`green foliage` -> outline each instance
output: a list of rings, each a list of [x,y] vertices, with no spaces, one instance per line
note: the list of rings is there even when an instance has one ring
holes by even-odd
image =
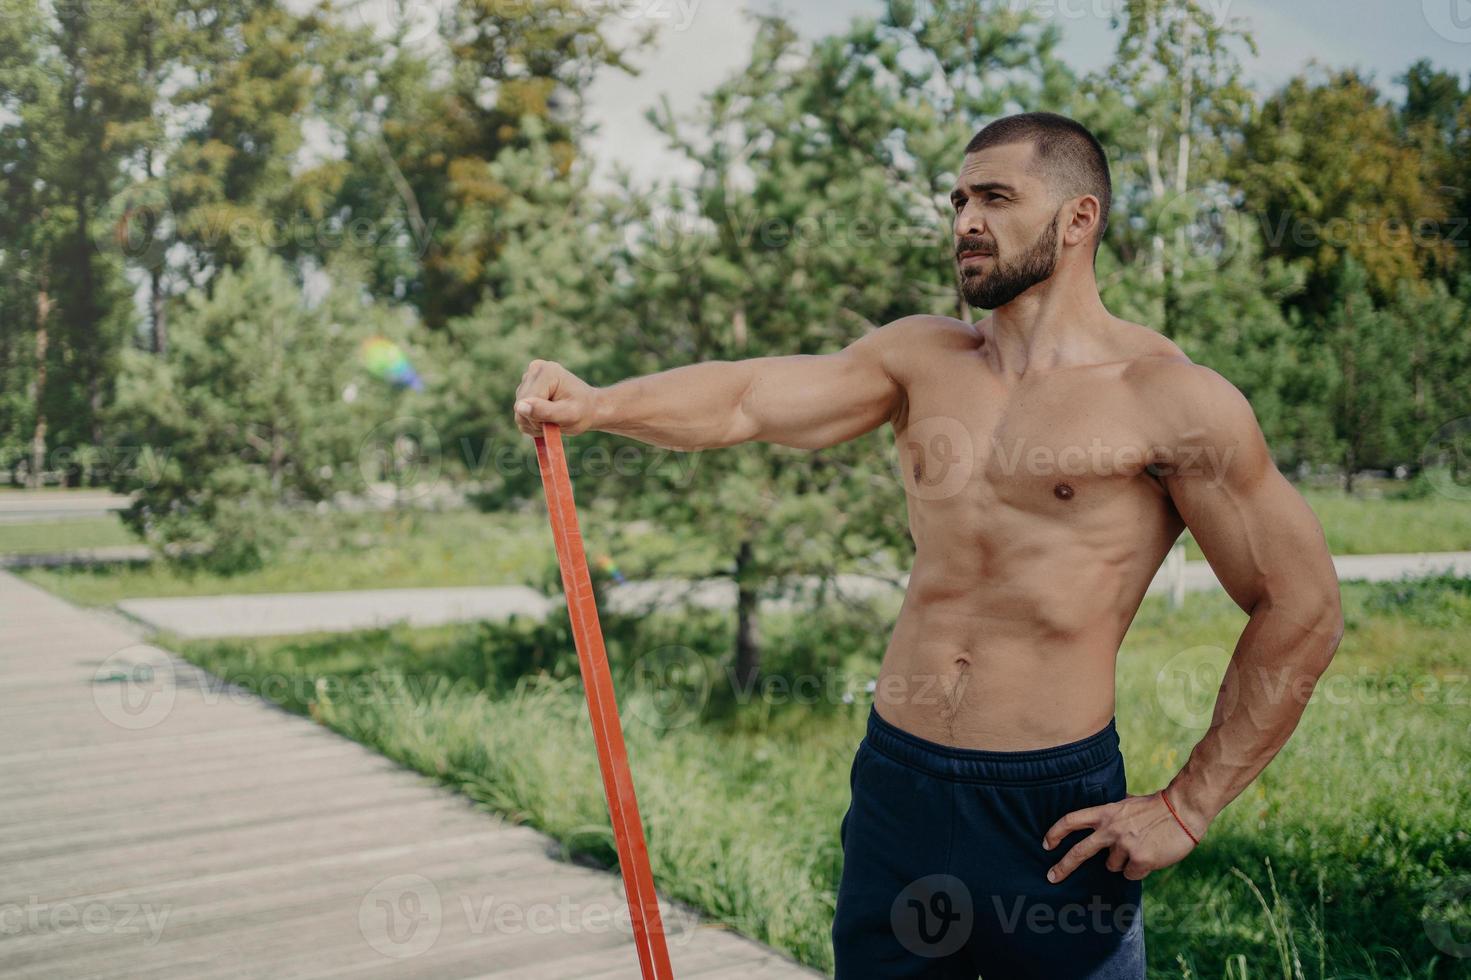
[[[1250,191],[1248,206],[1259,218],[1273,254],[1291,258],[1309,272],[1308,289],[1298,303],[1318,313],[1331,305],[1340,265],[1350,257],[1365,270],[1367,285],[1379,303],[1391,298],[1400,281],[1418,281],[1435,263],[1447,260],[1452,243],[1426,231],[1448,217],[1435,170],[1437,159],[1401,134],[1395,108],[1355,69],[1329,73],[1319,70],[1300,75],[1263,102],[1242,131],[1230,164],[1233,183]]]
[[[1365,607],[1369,611],[1384,615],[1392,615],[1434,626],[1450,628],[1471,618],[1471,579],[1458,577],[1447,571],[1437,575],[1420,578],[1407,578],[1400,583],[1384,586],[1373,592]]]
[[[309,307],[285,264],[257,249],[238,271],[224,270],[208,294],[193,292],[173,323],[171,347],[163,357],[127,350],[116,406],[115,429],[123,445],[141,449],[141,464],[117,475],[115,490],[137,494],[124,520],[146,540],[178,561],[198,562],[217,572],[255,569],[291,535],[295,508],[329,500],[338,490],[363,490],[364,475],[358,464],[377,417],[386,417],[388,395],[365,383],[363,398],[349,403],[343,391],[366,381],[356,361],[360,341],[392,321],[383,309],[363,307],[351,287],[338,286],[319,306]]]

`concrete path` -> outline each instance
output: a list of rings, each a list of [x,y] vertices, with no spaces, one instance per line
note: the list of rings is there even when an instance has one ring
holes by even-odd
[[[363,629],[402,621],[419,626],[485,618],[502,619],[513,613],[539,618],[563,605],[561,594],[549,598],[528,587],[381,589],[373,591],[220,596],[122,600],[118,608],[146,624],[186,637],[267,635]],[[608,608],[626,613],[685,604],[729,609],[735,602],[735,585],[729,580],[656,579],[624,583],[608,589]],[[1471,576],[1471,551],[1422,554],[1347,556],[1334,559],[1341,580],[1393,581],[1407,574],[1418,577],[1447,570]],[[839,575],[836,588],[846,599],[899,602],[908,574],[892,582],[863,575]],[[1185,562],[1183,573],[1183,591],[1193,593],[1220,587],[1207,562]],[[800,601],[799,593],[816,588],[815,578],[799,581],[788,595],[763,601],[763,610],[788,609]],[[1169,565],[1154,578],[1149,594],[1166,594],[1171,586]]]
[[[149,561],[154,557],[152,552],[146,545],[114,545],[54,552],[24,552],[0,554],[0,568],[55,567]]]
[[[28,523],[78,519],[106,516],[129,505],[130,497],[98,491],[30,491],[16,490],[0,493],[0,523]]]
[[[552,600],[525,585],[505,587],[404,589],[140,599],[125,599],[116,604],[123,612],[145,623],[184,637],[270,635],[323,631],[350,631],[404,622],[415,627],[481,619],[504,619],[513,613],[542,618],[552,606]]]
[[[437,978],[495,977],[504,980],[635,980],[640,976],[617,877],[556,860],[550,839],[477,810],[466,800],[338,735],[214,680],[163,650],[142,642],[136,630],[80,610],[7,573],[0,574],[0,974],[8,980],[111,978]],[[818,977],[772,951],[666,903],[664,913],[676,975],[703,980]]]

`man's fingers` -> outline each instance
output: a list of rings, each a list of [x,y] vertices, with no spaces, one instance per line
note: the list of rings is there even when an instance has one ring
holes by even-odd
[[[554,401],[537,397],[523,396],[515,402],[516,421],[522,431],[532,435],[541,435],[543,423],[553,423],[563,427],[575,427],[581,417],[582,411],[578,405],[571,401]],[[568,434],[576,434],[572,428],[568,428]]]
[[[1051,850],[1068,834],[1087,827],[1096,827],[1106,807],[1099,806],[1082,809],[1066,814],[1051,827],[1044,836],[1043,843],[1044,849]]]
[[[1109,871],[1116,872],[1122,872],[1129,861],[1129,854],[1123,847],[1116,845],[1110,849],[1106,867]]]
[[[544,423],[549,422],[560,424],[575,421],[578,415],[578,407],[567,401],[554,401],[537,397],[525,397],[518,400],[516,404],[518,414],[531,421]]]
[[[1055,883],[1062,881],[1081,864],[1108,845],[1103,834],[1095,832],[1073,846],[1064,856],[1047,874],[1048,881]]]

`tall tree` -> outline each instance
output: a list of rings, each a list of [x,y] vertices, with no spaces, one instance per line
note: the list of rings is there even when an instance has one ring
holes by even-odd
[[[6,127],[6,210],[15,221],[5,239],[7,258],[18,273],[10,298],[29,329],[33,360],[28,384],[31,405],[30,480],[40,481],[49,453],[59,449],[58,466],[77,448],[102,442],[102,414],[119,349],[133,321],[121,264],[115,255],[100,249],[96,215],[118,186],[121,163],[134,148],[137,121],[151,110],[131,82],[136,56],[128,41],[136,13],[73,2],[44,6],[19,0],[7,0],[3,90],[16,120]]]
[[[396,43],[332,80],[344,93],[343,110],[332,120],[344,143],[344,179],[329,209],[345,224],[366,224],[371,230],[376,293],[413,302],[430,328],[442,329],[452,318],[472,313],[485,295],[503,288],[490,273],[508,242],[502,220],[514,203],[511,189],[497,179],[492,166],[502,153],[540,141],[551,149],[543,181],[568,181],[585,129],[582,106],[585,90],[599,69],[628,70],[624,55],[649,37],[638,33],[626,45],[614,44],[606,30],[609,8],[583,0],[507,4],[492,0],[455,0],[443,9],[435,44]]]
[[[1247,125],[1231,166],[1234,183],[1250,190],[1248,206],[1259,217],[1270,252],[1302,265],[1307,275],[1306,290],[1293,302],[1318,315],[1338,305],[1343,259],[1353,258],[1366,272],[1368,287],[1381,306],[1393,297],[1400,281],[1422,281],[1428,269],[1444,264],[1450,243],[1416,233],[1418,229],[1447,220],[1446,199],[1438,192],[1433,162],[1403,135],[1394,110],[1356,70],[1299,75],[1265,101]]]
[[[1255,42],[1243,21],[1222,19],[1219,9],[1198,0],[1128,0],[1113,19],[1120,36],[1113,64],[1088,79],[1076,108],[1111,152],[1115,203],[1121,219],[1111,223],[1109,242],[1125,266],[1141,262],[1149,275],[1134,278],[1133,284],[1153,301],[1143,320],[1172,338],[1189,329],[1181,299],[1193,286],[1181,282],[1182,267],[1204,252],[1232,246],[1219,226],[1229,222],[1233,205],[1223,179],[1227,149],[1252,103],[1244,82],[1240,56],[1255,51]]]

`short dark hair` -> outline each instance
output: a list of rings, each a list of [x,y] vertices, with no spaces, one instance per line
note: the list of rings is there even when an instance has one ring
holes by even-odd
[[[1098,140],[1085,126],[1065,116],[1047,112],[1030,112],[1003,117],[992,122],[976,133],[966,148],[967,155],[994,146],[1025,142],[1034,145],[1034,162],[1052,186],[1068,197],[1090,194],[1098,198],[1100,205],[1100,220],[1095,251],[1106,230],[1111,208],[1111,181],[1106,153]]]

